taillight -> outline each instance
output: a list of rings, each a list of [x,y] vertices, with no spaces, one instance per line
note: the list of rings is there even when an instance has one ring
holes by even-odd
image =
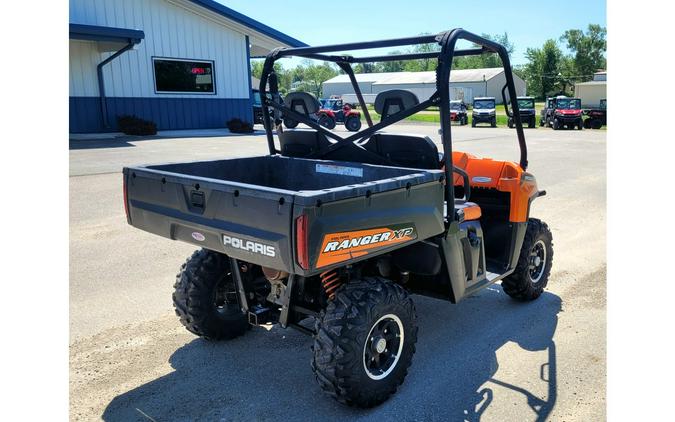
[[[128,206],[127,185],[127,175],[123,173],[123,198],[125,214],[127,219],[127,222],[130,223],[130,218]]]
[[[297,262],[300,266],[302,268],[306,270],[309,268],[308,245],[307,244],[307,216],[303,214],[296,218],[296,242]]]

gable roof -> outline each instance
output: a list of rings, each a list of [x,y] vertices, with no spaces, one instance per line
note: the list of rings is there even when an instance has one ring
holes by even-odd
[[[426,71],[422,72],[399,72],[367,73],[355,74],[357,82],[370,82],[374,85],[397,84],[432,84],[436,83],[436,72],[432,71]],[[489,80],[504,72],[503,68],[480,68],[478,69],[456,69],[451,71],[450,82],[483,82],[483,76],[485,76],[485,80]],[[342,74],[323,82],[326,83],[350,83],[349,77],[345,74]]]
[[[222,16],[252,29],[260,33],[292,47],[306,47],[308,45],[294,38],[253,19],[212,0],[188,0],[195,4],[205,8]]]

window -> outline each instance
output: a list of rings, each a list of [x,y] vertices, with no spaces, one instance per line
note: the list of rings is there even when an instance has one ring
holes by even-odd
[[[215,94],[215,85],[213,67],[213,62],[209,61],[204,61],[173,59],[153,58],[155,78],[155,88],[157,93],[196,93]]]

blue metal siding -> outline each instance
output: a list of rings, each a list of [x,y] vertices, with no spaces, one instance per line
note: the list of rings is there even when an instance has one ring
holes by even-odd
[[[209,98],[114,97],[108,97],[107,101],[108,117],[112,127],[111,131],[117,131],[116,116],[128,114],[155,122],[160,130],[215,128],[225,128],[227,121],[233,118],[239,118],[246,121],[252,122],[252,113],[250,99],[246,98],[237,99]],[[102,120],[100,114],[100,101],[98,97],[69,97],[70,115],[70,133],[89,133],[106,131],[102,126]]]

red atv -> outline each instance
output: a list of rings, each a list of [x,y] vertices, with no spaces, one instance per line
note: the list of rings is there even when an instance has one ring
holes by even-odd
[[[360,130],[361,126],[361,115],[359,111],[355,111],[349,103],[343,103],[342,99],[332,99],[321,100],[322,107],[316,114],[318,123],[323,126],[331,130],[335,127],[337,123],[343,123],[348,131],[356,132]]]

